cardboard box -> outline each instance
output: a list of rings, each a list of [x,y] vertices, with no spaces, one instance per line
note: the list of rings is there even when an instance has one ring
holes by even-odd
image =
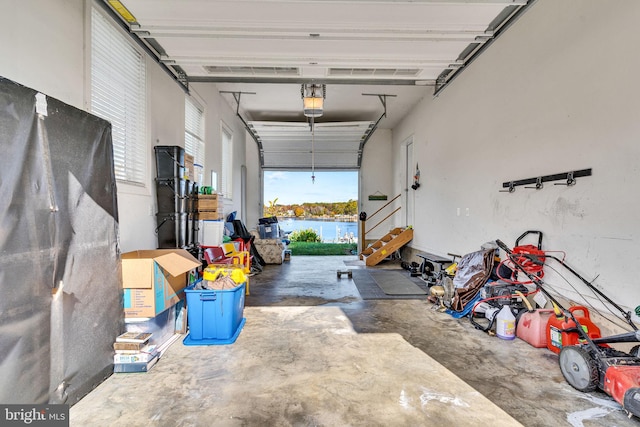
[[[224,206],[223,200],[221,196],[217,194],[213,194],[209,195],[198,195],[198,210],[207,211],[212,210],[221,211]]]
[[[194,165],[194,157],[191,155],[186,153],[184,154],[185,174],[184,179],[185,179],[189,180],[193,182],[195,180]]]
[[[201,220],[207,220],[205,221],[214,220],[221,220],[223,217],[223,212],[221,211],[199,211],[198,214],[198,219]]]
[[[148,372],[157,362],[160,356],[156,355],[150,361],[146,362],[124,363],[114,363],[114,373],[123,373],[144,372]]]
[[[121,255],[124,293],[124,307],[125,317],[144,318],[154,317],[177,303],[184,298],[184,289],[187,285],[189,271],[201,266],[201,263],[185,250],[181,249],[160,249],[156,250],[144,250],[129,252]]]
[[[116,352],[114,355],[114,364],[121,363],[145,363],[150,361],[158,355],[158,347],[155,345],[148,345],[143,348],[141,352],[131,353],[122,353]]]

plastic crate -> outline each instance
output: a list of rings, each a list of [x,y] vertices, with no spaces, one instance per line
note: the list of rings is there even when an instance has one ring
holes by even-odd
[[[267,225],[263,224],[259,224],[258,231],[261,239],[276,239],[280,237],[279,229],[279,225],[276,223]]]
[[[158,237],[158,248],[164,249],[175,248],[182,248],[188,245],[190,239],[189,218],[187,213],[158,213],[156,216],[156,222],[157,224],[156,233]]]
[[[186,191],[186,181],[179,178],[171,178],[169,179],[156,179],[156,194],[157,198],[158,212],[163,213],[167,212],[184,213],[188,212],[187,206],[188,198],[188,194]]]
[[[245,295],[245,285],[244,283],[232,289],[226,290],[194,290],[195,284],[190,286],[185,289],[187,305],[187,313],[189,333],[182,342],[186,345],[214,345],[231,344],[236,340],[245,322],[243,314]]]
[[[156,168],[157,173],[156,177],[161,179],[176,178],[184,178],[184,171],[185,167],[184,158],[184,149],[179,146],[155,146]]]

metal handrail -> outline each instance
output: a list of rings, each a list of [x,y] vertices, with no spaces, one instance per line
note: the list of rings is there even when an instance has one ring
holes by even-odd
[[[371,219],[374,216],[380,212],[386,207],[396,200],[402,196],[399,194],[389,201],[370,216],[361,221],[361,238],[358,240],[361,240],[361,251],[365,249],[366,239],[366,234],[373,230],[393,215],[403,208],[401,206],[397,208],[393,211],[371,228],[365,232],[365,227],[367,219]]]
[[[378,213],[387,206],[400,197],[401,197],[401,194],[399,194],[396,196],[384,205],[371,215],[368,217],[369,219],[376,215]]]
[[[399,207],[389,214],[383,219],[375,225],[370,229],[365,232],[365,233],[369,233],[370,232],[383,222],[394,214],[402,208],[400,207]]]

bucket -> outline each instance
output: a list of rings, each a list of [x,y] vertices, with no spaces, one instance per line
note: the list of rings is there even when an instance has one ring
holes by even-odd
[[[558,317],[554,315],[549,317],[547,325],[547,348],[553,352],[559,354],[563,346],[569,346],[578,344],[583,342],[577,331],[575,322],[570,318],[564,316]],[[600,338],[601,334],[600,330],[590,319],[590,315],[588,309],[583,306],[573,306],[568,309],[574,316],[583,329],[591,339]],[[575,314],[579,312],[583,315]]]
[[[517,323],[516,332],[516,336],[534,347],[539,348],[547,347],[547,325],[549,317],[553,314],[554,310],[552,309],[539,309],[532,312],[524,312]]]
[[[506,340],[513,340],[515,336],[516,327],[515,326],[516,322],[515,317],[511,311],[509,305],[503,305],[502,309],[500,310],[496,316],[496,335],[500,338]]]

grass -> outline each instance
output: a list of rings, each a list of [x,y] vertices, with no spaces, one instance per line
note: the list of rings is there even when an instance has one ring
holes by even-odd
[[[288,247],[292,252],[292,256],[299,255],[316,255],[320,256],[337,255],[349,255],[357,253],[357,244],[353,243],[326,243],[304,242],[291,242]]]

